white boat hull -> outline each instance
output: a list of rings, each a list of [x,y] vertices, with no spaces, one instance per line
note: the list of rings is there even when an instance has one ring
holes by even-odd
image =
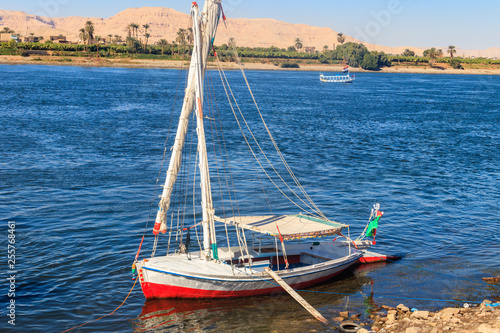
[[[205,261],[191,254],[191,260],[188,260],[186,255],[175,254],[162,257],[152,258],[139,264],[139,278],[143,292],[147,299],[160,298],[226,298],[262,295],[284,292],[283,290],[264,270],[273,260],[269,261],[262,255],[253,257],[254,262],[251,269],[247,264],[242,267],[232,266],[222,261]],[[295,268],[283,269],[275,272],[289,285],[295,289],[305,288],[325,281],[342,272],[357,262],[363,256],[362,252],[354,251],[350,254],[334,258],[339,252],[349,250],[344,247],[338,247],[328,243],[330,247],[335,248],[335,252],[316,251],[302,252],[300,248],[307,249],[304,245],[296,247],[299,252],[289,255],[290,261],[298,261]],[[312,263],[305,266],[304,261]],[[315,249],[320,248],[325,246],[316,246]],[[263,266],[258,264],[264,262]]]
[[[321,82],[336,83],[352,83],[355,79],[354,75],[352,76],[351,76],[348,74],[346,75],[328,76],[320,75],[320,80]]]

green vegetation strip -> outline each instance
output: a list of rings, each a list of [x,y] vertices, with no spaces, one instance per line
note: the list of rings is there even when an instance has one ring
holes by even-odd
[[[244,62],[270,62],[282,68],[298,68],[300,63],[312,64],[316,63],[329,64],[347,64],[353,67],[360,67],[367,70],[376,70],[386,66],[401,65],[410,66],[421,65],[425,66],[437,64],[447,64],[454,68],[463,68],[462,65],[485,67],[500,66],[500,60],[481,58],[444,57],[442,51],[434,48],[425,51],[422,57],[414,56],[414,52],[407,50],[401,55],[387,55],[382,52],[370,51],[362,44],[348,42],[337,46],[334,50],[330,50],[325,46],[322,52],[298,52],[294,47],[284,48],[271,47],[263,48],[237,47],[238,54]],[[47,41],[43,43],[18,43],[12,41],[0,43],[0,55],[45,56],[76,57],[91,57],[98,56],[103,58],[118,59],[169,60],[187,60],[192,52],[192,45],[169,43],[163,40],[154,45],[145,46],[133,41],[127,44],[112,44],[104,45],[92,44],[88,45],[82,44],[58,44]],[[236,61],[232,49],[226,44],[215,47],[221,61],[226,62]]]

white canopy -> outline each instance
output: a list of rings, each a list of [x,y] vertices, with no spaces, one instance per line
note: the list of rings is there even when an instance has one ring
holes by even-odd
[[[222,218],[215,216],[215,221],[221,222],[230,225],[238,226],[246,229],[276,237],[282,236],[286,240],[316,237],[338,234],[346,225],[332,221],[317,218],[299,214],[300,215],[276,215],[254,216],[241,216]]]

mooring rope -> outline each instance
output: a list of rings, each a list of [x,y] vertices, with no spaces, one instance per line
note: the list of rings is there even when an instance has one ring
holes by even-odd
[[[454,303],[461,302],[466,303],[481,304],[481,301],[464,300],[454,299],[438,299],[418,297],[411,297],[399,295],[375,295],[372,297],[379,298],[393,298],[398,299],[419,300],[428,301],[449,302]],[[339,292],[319,291],[315,290],[293,289],[297,292],[303,292],[321,294],[339,295],[346,296],[360,296],[356,293],[343,293]],[[266,282],[272,285],[278,287],[282,287],[275,282],[271,279],[263,278],[256,275],[252,273],[248,273],[240,269],[236,268],[236,270],[248,276],[251,276],[263,282]],[[460,279],[459,277],[448,275],[452,277]],[[471,281],[474,282],[478,281]]]
[[[106,317],[111,315],[117,311],[126,301],[135,287],[136,283],[137,283],[137,279],[136,278],[132,287],[127,295],[121,304],[110,313],[100,317],[94,320],[86,322],[80,325],[73,327],[62,332],[63,333],[68,332],[72,330],[86,325],[100,320]]]
[[[421,270],[427,272],[433,273],[435,274],[462,280],[466,281],[480,285],[493,287],[498,288],[500,288],[500,285],[495,285],[482,281],[478,281],[460,277],[448,274],[438,272],[422,268],[417,267],[412,265],[404,264],[396,260],[386,259],[384,259],[390,262],[393,262],[403,266],[413,268],[417,270]]]
[[[480,304],[483,302],[477,301],[464,300],[450,299],[438,299],[426,298],[412,297],[396,295],[375,295],[372,297],[379,298],[395,298],[399,299],[420,300],[429,301],[450,302],[454,303],[459,302]],[[340,295],[351,296],[358,296],[357,292],[353,294],[348,293],[330,292],[326,291],[304,290],[295,290],[298,292],[304,292],[320,294]],[[362,296],[365,297],[367,296]]]

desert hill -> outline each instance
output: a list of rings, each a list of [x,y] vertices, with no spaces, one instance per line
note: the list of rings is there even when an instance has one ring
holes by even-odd
[[[24,36],[33,33],[37,36],[44,36],[46,40],[51,35],[65,35],[69,41],[79,41],[78,32],[88,20],[93,21],[95,28],[95,34],[104,37],[110,35],[118,35],[125,38],[127,34],[125,27],[131,23],[142,25],[146,23],[150,25],[149,31],[151,34],[150,43],[163,38],[169,41],[175,40],[177,31],[181,28],[188,28],[190,18],[188,14],[182,13],[169,8],[159,7],[142,7],[140,8],[129,8],[109,18],[87,17],[59,17],[51,18],[28,14],[24,12],[0,10],[0,30],[7,27]],[[293,24],[272,19],[234,19],[228,18],[227,23],[236,41],[238,46],[261,47],[273,46],[284,48],[292,45],[298,36],[303,42],[304,46],[314,46],[317,50],[321,50],[326,44],[330,50],[337,43],[337,31],[324,27],[315,27],[303,24]],[[366,43],[362,43],[370,50],[376,50],[391,54],[399,54],[408,48],[421,55],[424,49],[406,46],[396,47],[388,47]],[[490,48],[486,50],[464,50],[457,47],[457,55],[492,57],[500,57],[500,48]],[[229,35],[221,22],[215,42],[216,46],[228,42]],[[361,42],[349,36],[346,36],[345,42]],[[442,47],[445,53],[447,48]]]

